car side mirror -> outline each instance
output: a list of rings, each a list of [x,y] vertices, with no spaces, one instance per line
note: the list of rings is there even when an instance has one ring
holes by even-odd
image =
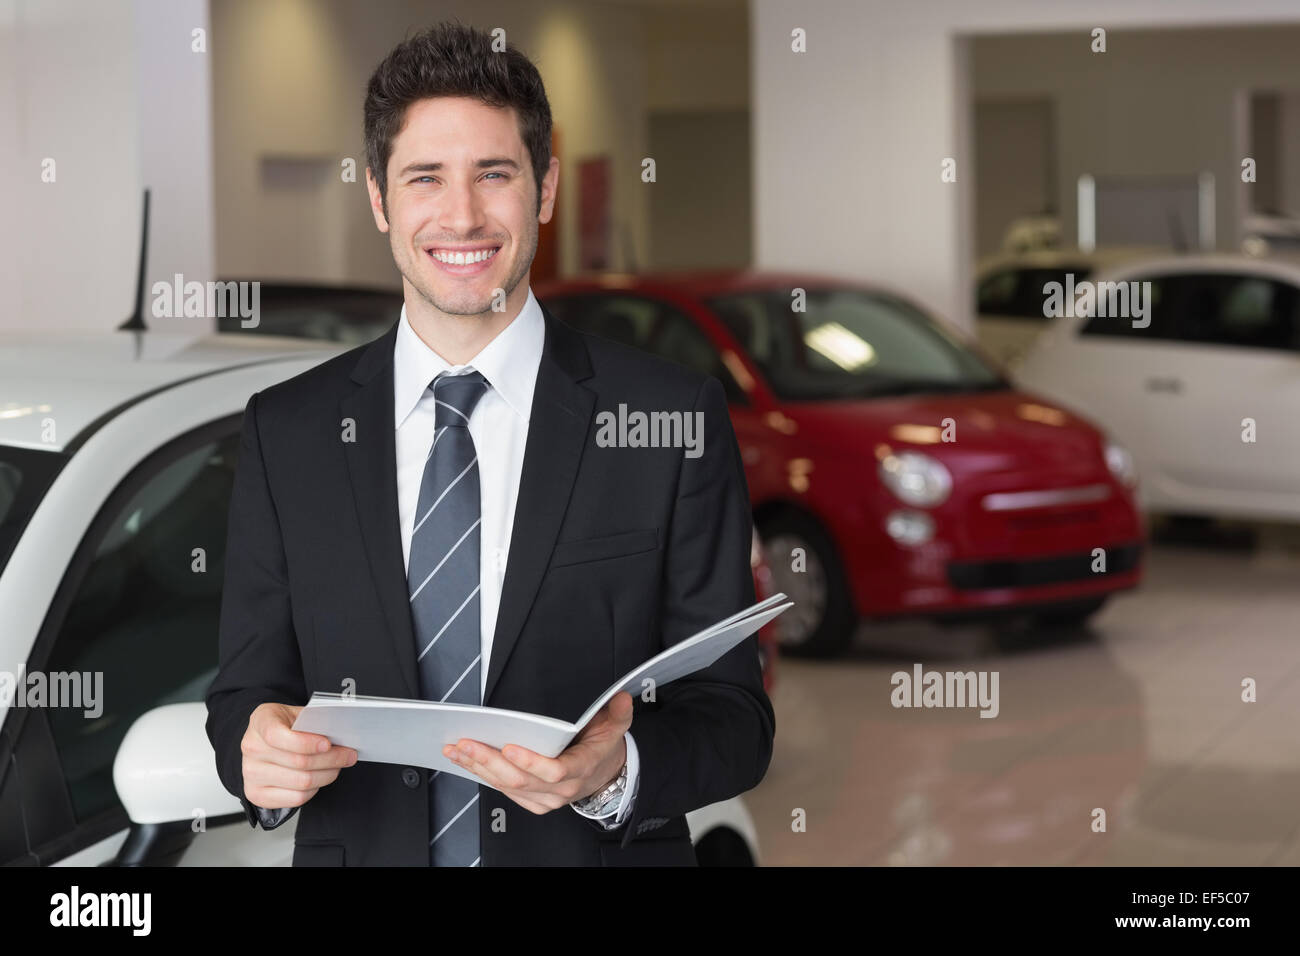
[[[200,701],[163,705],[142,715],[129,729],[114,759],[113,776],[116,792],[131,821],[130,831],[114,862],[118,865],[165,865],[176,861],[201,828],[194,825],[195,819],[203,819],[205,825],[232,814],[243,818],[242,803],[225,789],[216,771],[215,756],[206,733],[206,705]]]

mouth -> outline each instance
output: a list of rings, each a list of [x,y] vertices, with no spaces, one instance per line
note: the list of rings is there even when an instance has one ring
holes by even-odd
[[[484,272],[489,268],[501,246],[500,244],[467,247],[439,246],[426,247],[423,251],[426,255],[440,270],[451,275],[462,276],[472,276]]]

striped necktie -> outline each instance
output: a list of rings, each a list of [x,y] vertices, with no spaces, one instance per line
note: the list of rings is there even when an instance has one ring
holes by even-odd
[[[479,372],[458,375],[440,374],[431,385],[435,400],[435,434],[425,466],[415,514],[408,561],[408,579],[421,695],[424,699],[455,703],[481,704],[480,575],[480,487],[476,451],[467,423],[474,407],[489,385]],[[480,863],[479,786],[474,780],[436,771],[430,781],[430,866],[472,866]]]

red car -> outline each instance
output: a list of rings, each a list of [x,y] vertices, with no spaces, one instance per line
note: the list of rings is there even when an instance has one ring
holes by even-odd
[[[605,276],[540,284],[533,291],[559,319],[583,330],[650,351],[719,378],[727,391],[759,533],[776,588],[797,602],[777,623],[783,653],[831,656],[847,646],[860,618],[942,617],[990,612],[1029,612],[1054,623],[1076,624],[1098,610],[1110,594],[1139,583],[1145,532],[1134,502],[1135,473],[1131,456],[1086,420],[1058,405],[1017,389],[967,337],[947,328],[906,298],[886,288],[827,277],[745,271],[716,271],[673,275]]]

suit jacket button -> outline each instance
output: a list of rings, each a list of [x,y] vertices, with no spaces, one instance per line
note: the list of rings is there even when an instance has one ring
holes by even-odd
[[[416,770],[410,767],[402,769],[402,781],[408,788],[413,789],[417,788],[420,783],[420,773]]]

